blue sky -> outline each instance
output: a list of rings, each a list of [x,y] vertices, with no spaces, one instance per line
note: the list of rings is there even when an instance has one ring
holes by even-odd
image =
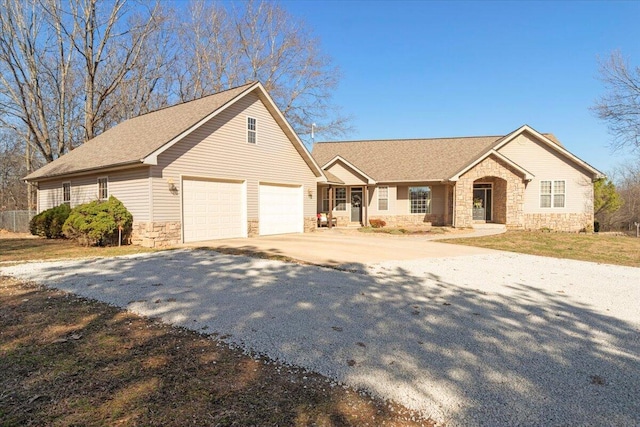
[[[588,109],[605,90],[598,78],[598,58],[605,58],[614,50],[619,50],[635,64],[640,63],[640,25],[640,2],[480,2],[286,1],[281,4],[293,15],[304,20],[320,40],[323,49],[341,70],[343,78],[334,98],[345,114],[353,116],[354,131],[348,139],[407,138],[505,134],[526,123],[540,131],[554,133],[570,151],[606,173],[626,158],[625,153],[612,153],[608,146],[610,139],[605,125]]]

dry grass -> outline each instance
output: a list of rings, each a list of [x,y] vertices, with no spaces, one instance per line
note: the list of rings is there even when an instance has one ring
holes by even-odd
[[[121,425],[169,426],[196,425],[237,426],[355,426],[369,425],[408,426],[433,424],[412,420],[413,415],[403,408],[334,384],[325,377],[245,355],[210,337],[168,326],[152,319],[145,319],[98,302],[0,277],[0,426],[44,425],[57,426],[81,425],[86,426]]]
[[[556,233],[540,232],[510,231],[503,234],[476,238],[462,238],[449,241],[443,239],[444,243],[462,244],[472,246],[530,254],[611,264],[640,267],[640,239],[626,236],[605,235],[576,233]]]
[[[106,257],[147,252],[154,251],[150,249],[132,245],[128,245],[120,247],[84,247],[79,245],[74,241],[62,239],[50,239],[29,237],[25,235],[19,236],[14,236],[9,237],[5,236],[0,236],[0,262],[16,262],[28,260],[44,260],[68,258],[97,257]]]

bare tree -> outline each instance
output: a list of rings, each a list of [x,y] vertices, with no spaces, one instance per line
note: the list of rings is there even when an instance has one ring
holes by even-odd
[[[20,136],[25,143],[32,141],[45,159],[49,162],[65,151],[64,139],[65,115],[60,116],[60,112],[67,106],[66,93],[67,77],[71,59],[69,53],[61,39],[55,39],[61,34],[46,30],[43,14],[34,3],[3,0],[0,15],[0,81],[0,108],[4,114],[0,118],[0,125]],[[54,62],[59,64],[53,67]],[[58,51],[57,46],[62,46]]]
[[[316,132],[327,137],[342,135],[350,130],[350,119],[339,114],[339,110],[332,102],[332,95],[338,85],[340,74],[327,55],[322,53],[319,40],[311,36],[303,22],[295,18],[275,3],[264,1],[248,1],[228,9],[218,3],[191,2],[188,15],[179,25],[181,58],[178,69],[179,95],[182,100],[189,100],[250,81],[261,81],[280,109],[299,135],[309,135],[312,123],[316,123]]]
[[[614,51],[607,60],[600,62],[600,80],[604,83],[606,91],[605,95],[598,99],[592,108],[600,119],[605,121],[613,138],[611,145],[615,150],[627,147],[636,150],[640,149],[640,67],[631,67],[628,62],[619,51]]]
[[[16,135],[10,132],[4,131],[0,133],[0,211],[5,210],[21,210],[28,209],[27,185],[20,178],[26,174],[26,168],[24,146],[21,140],[16,139]]]
[[[330,98],[338,83],[339,73],[328,57],[321,52],[319,41],[309,34],[304,23],[296,19],[275,3],[249,1],[236,7],[204,2],[191,3],[187,13],[168,12],[158,0],[0,0],[0,127],[14,133],[23,141],[25,151],[34,152],[46,162],[50,162],[82,143],[125,119],[171,104],[176,99],[186,101],[254,80],[260,79],[299,135],[308,135],[313,122],[317,132],[326,136],[340,135],[349,129],[349,120],[338,113]]]
[[[628,161],[618,166],[613,173],[613,179],[616,183],[617,191],[624,202],[619,210],[612,215],[611,222],[614,228],[628,230],[626,231],[635,230],[633,226],[634,222],[640,222],[640,157]]]
[[[239,75],[237,44],[232,21],[226,9],[218,4],[196,1],[190,3],[185,16],[175,23],[179,39],[180,59],[176,64],[177,93],[181,101],[186,101],[204,96],[245,83],[243,76]]]
[[[31,144],[48,163],[69,150],[135,113],[144,112],[155,106],[154,92],[158,86],[157,77],[159,70],[152,61],[162,54],[165,44],[155,45],[166,21],[159,4],[133,3],[122,0],[103,2],[95,0],[0,0],[0,110],[4,113],[0,119],[0,126],[19,134],[25,144]],[[121,108],[123,96],[127,99],[127,109]]]
[[[48,9],[53,16],[55,21],[59,22],[79,56],[80,69],[84,82],[84,141],[88,140],[129,116],[113,117],[112,110],[117,108],[118,103],[110,102],[114,94],[123,86],[129,86],[130,90],[126,91],[132,99],[142,103],[149,100],[157,79],[156,70],[151,70],[148,64],[143,61],[149,59],[147,54],[153,49],[157,52],[163,52],[163,44],[150,46],[149,43],[163,29],[162,24],[166,21],[159,2],[150,4],[144,3],[139,4],[124,0],[114,0],[108,3],[97,0],[71,0],[69,9],[51,4]],[[138,109],[147,110],[147,105],[129,105],[134,111]],[[65,15],[71,16],[68,20],[59,18]],[[144,86],[137,88],[132,82]],[[154,75],[147,75],[148,71],[153,71]],[[59,0],[48,0],[53,3]]]

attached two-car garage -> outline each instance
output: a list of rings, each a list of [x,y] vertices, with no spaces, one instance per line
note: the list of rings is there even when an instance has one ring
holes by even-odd
[[[182,183],[183,242],[192,242],[218,239],[247,237],[247,182],[188,178],[183,178]],[[259,183],[258,204],[259,235],[267,235],[303,232],[304,225],[302,186],[296,186],[265,183]]]

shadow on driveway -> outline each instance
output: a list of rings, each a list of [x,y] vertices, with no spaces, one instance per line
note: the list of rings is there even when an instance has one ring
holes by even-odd
[[[109,259],[24,265],[1,269],[6,274],[11,274],[130,309],[135,312],[224,338],[230,343],[279,360],[298,365],[395,400],[434,419],[454,425],[570,424],[575,425],[640,425],[640,357],[639,320],[624,319],[577,298],[587,278],[602,273],[601,298],[623,301],[638,294],[625,294],[629,278],[640,277],[637,269],[594,265],[594,271],[577,269],[584,263],[569,261],[575,268],[568,283],[561,274],[566,265],[555,259],[542,276],[542,286],[519,280],[519,274],[526,275],[527,256],[495,253],[451,259],[422,260],[419,271],[399,264],[373,269],[363,264],[355,266],[359,273],[196,250],[182,250]],[[500,285],[482,286],[492,280],[480,268],[474,278],[474,265],[488,266],[511,261]],[[459,282],[455,270],[470,269],[469,281]],[[626,285],[614,294],[605,290],[618,284]]]

